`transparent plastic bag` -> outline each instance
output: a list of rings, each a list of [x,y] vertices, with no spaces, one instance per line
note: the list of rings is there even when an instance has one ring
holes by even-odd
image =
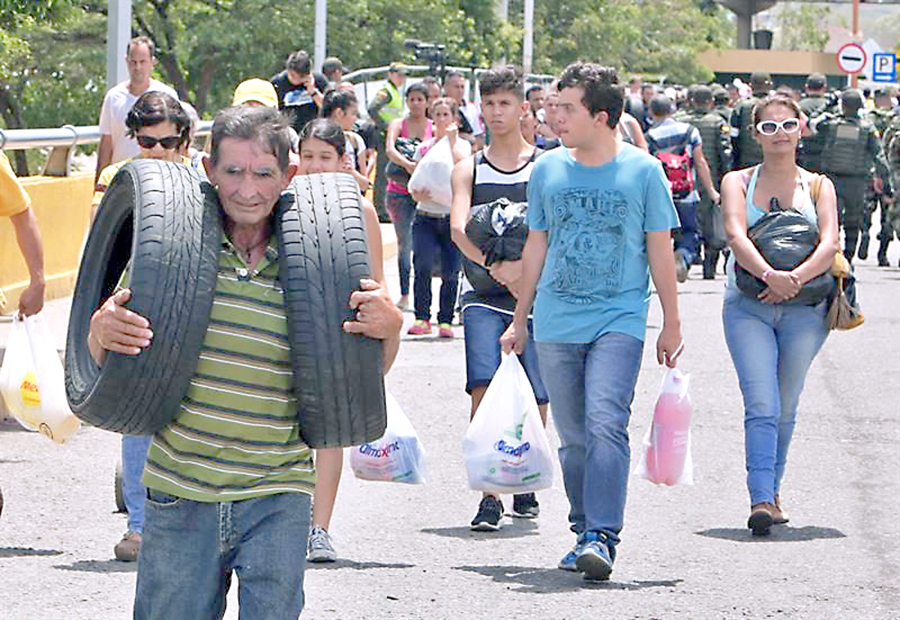
[[[501,494],[515,494],[531,492],[552,486],[553,466],[550,448],[530,382],[516,355],[506,354],[489,385],[462,442],[470,489]]]
[[[390,393],[386,393],[387,417],[387,426],[384,436],[376,442],[366,443],[353,447],[350,454],[350,466],[356,477],[363,480],[397,482],[411,484],[425,484],[425,451],[411,423],[396,400]]]
[[[671,367],[664,375],[655,407],[652,423],[644,438],[642,456],[635,474],[656,484],[663,484],[668,486],[693,484],[693,466],[691,454],[691,441],[690,428],[692,408],[688,391],[691,376]]]
[[[417,164],[411,176],[407,186],[411,192],[426,190],[430,193],[430,201],[450,208],[452,200],[451,176],[454,165],[453,153],[448,138],[443,137],[434,144]]]
[[[24,426],[30,430],[36,430],[61,445],[80,427],[80,423],[68,407],[65,391],[64,374],[61,361],[40,314],[22,319],[14,319],[0,372],[0,392],[10,413]]]

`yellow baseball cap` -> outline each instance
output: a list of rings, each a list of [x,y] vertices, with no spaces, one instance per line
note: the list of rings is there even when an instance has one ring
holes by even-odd
[[[232,106],[239,106],[251,102],[257,102],[267,107],[274,108],[278,108],[278,98],[274,87],[269,81],[258,78],[251,78],[240,83],[235,90]]]

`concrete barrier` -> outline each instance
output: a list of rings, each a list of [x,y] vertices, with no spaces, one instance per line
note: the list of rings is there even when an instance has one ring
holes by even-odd
[[[93,190],[93,172],[64,177],[39,176],[22,178],[21,182],[31,199],[33,210],[37,218],[44,245],[44,262],[46,286],[45,299],[50,300],[71,295],[76,280],[80,250],[90,218],[90,207]],[[29,284],[28,270],[19,250],[13,226],[7,218],[0,218],[0,313],[11,314],[17,309],[19,296]]]

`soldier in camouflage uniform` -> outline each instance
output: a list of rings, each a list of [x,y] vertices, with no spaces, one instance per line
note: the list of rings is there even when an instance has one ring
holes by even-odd
[[[719,85],[714,85],[713,90],[714,106],[713,111],[721,117],[730,128],[730,120],[732,112],[732,109],[729,105],[729,94],[726,89]]]
[[[873,213],[879,208],[883,229],[887,220],[888,206],[882,199],[881,185],[873,167],[870,171],[870,177],[866,192],[864,217],[858,253],[860,259],[866,259],[868,255],[869,237]],[[866,118],[871,121],[877,130],[885,150],[888,144],[884,140],[887,130],[895,116],[892,110],[890,91],[886,89],[878,89],[875,93],[875,108],[866,111]],[[887,157],[887,150],[884,151]]]
[[[734,107],[730,119],[734,169],[741,169],[761,163],[762,159],[762,151],[755,139],[755,131],[752,112],[753,106],[761,99],[768,95],[772,87],[771,75],[764,72],[753,72],[750,77],[750,85],[753,93],[751,97],[739,101]]]
[[[713,92],[708,86],[691,86],[688,92],[688,108],[675,114],[675,119],[693,125],[700,132],[703,152],[708,163],[713,184],[716,190],[720,190],[722,177],[731,169],[730,134],[730,127],[713,108]],[[703,279],[714,279],[720,251],[724,249],[724,239],[714,234],[716,218],[721,218],[720,207],[712,201],[704,190],[698,208],[701,227],[703,254]]]
[[[817,116],[823,111],[826,106],[827,82],[825,75],[818,73],[813,73],[808,76],[805,85],[804,94],[799,103],[802,112],[811,118]]]
[[[889,266],[887,255],[888,246],[896,234],[900,239],[900,205],[895,201],[886,205],[884,199],[882,199],[881,229],[879,235],[880,244],[878,254],[878,265],[882,267]],[[885,149],[889,165],[894,174],[894,178],[900,178],[900,138],[900,117],[896,117],[885,132]]]
[[[861,93],[854,89],[848,89],[841,94],[841,115],[827,113],[813,120],[811,126],[816,141],[822,145],[820,167],[834,182],[838,199],[840,222],[844,229],[845,246],[844,255],[851,261],[856,253],[860,230],[863,224],[865,192],[871,168],[874,164],[877,176],[882,180],[884,195],[890,199],[893,195],[893,185],[881,141],[873,124],[859,115],[864,103]]]

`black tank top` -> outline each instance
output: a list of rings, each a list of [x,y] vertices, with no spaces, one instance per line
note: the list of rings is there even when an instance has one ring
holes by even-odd
[[[529,160],[516,170],[507,172],[496,167],[485,157],[484,151],[477,152],[474,157],[474,163],[472,193],[472,207],[489,203],[503,197],[513,202],[527,202],[527,186],[534,163],[543,150],[535,148]],[[463,282],[461,300],[462,308],[472,304],[485,306],[511,313],[515,308],[515,299],[507,289],[492,279],[484,268],[463,257],[463,266],[466,277]],[[470,280],[477,282],[489,281],[496,285],[489,289],[477,290],[471,285]]]

